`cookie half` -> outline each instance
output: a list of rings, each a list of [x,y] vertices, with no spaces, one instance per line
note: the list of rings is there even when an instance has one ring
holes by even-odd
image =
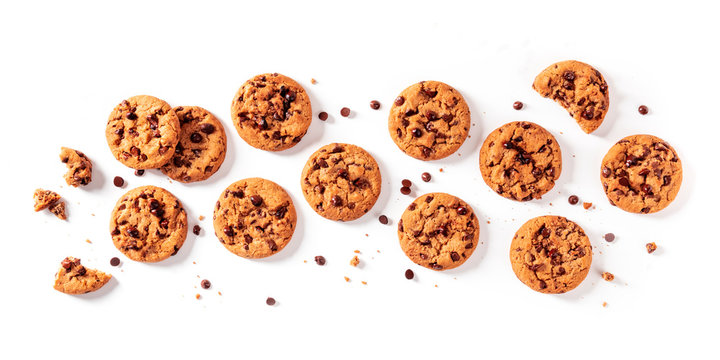
[[[118,200],[111,215],[110,230],[114,245],[130,259],[142,262],[158,262],[176,254],[183,244],[186,238],[188,225],[186,212],[178,199],[167,190],[153,186],[142,186],[129,191]]]
[[[89,293],[97,290],[104,286],[112,277],[112,276],[101,271],[84,267],[79,258],[67,257],[61,263],[60,268],[56,274],[55,278],[54,289],[61,292],[72,295]]]
[[[334,143],[322,147],[310,156],[302,172],[301,185],[304,196],[309,205],[320,215],[330,220],[347,221],[356,219],[364,215],[373,207],[381,192],[381,176],[379,168],[374,158],[365,150],[355,145],[338,143]]]
[[[460,266],[471,256],[477,246],[479,237],[479,222],[471,207],[461,199],[445,193],[428,193],[417,198],[406,209],[398,223],[398,234],[400,245],[407,256],[415,263],[434,270],[446,270]]]
[[[292,79],[280,74],[274,73],[258,75],[244,83],[235,96],[232,103],[231,112],[234,125],[240,137],[250,145],[259,149],[271,151],[281,151],[295,146],[306,133],[312,120],[312,111],[309,97],[303,87]]]
[[[175,147],[179,141],[180,125],[177,116],[168,103],[152,96],[140,95],[124,100],[111,111],[106,128],[106,138],[109,146],[115,158],[125,165],[135,169],[145,169],[158,168],[167,163],[173,155]]]
[[[297,216],[292,200],[286,191],[276,183],[262,178],[249,178],[232,183],[222,194],[216,204],[213,216],[213,222],[215,234],[226,249],[239,256],[247,258],[263,258],[273,255],[281,250],[289,243],[296,228]]]
[[[510,259],[513,270],[519,280],[532,289],[539,292],[555,294],[567,292],[577,287],[586,277],[589,271],[592,260],[592,246],[587,236],[581,227],[575,223],[563,217],[557,216],[542,216],[531,219],[521,226],[513,238],[510,248]]]
[[[480,151],[479,166],[485,183],[497,193],[506,198],[518,201],[526,201],[539,198],[552,189],[562,170],[562,158],[560,148],[554,136],[542,127],[532,122],[510,122],[495,130],[487,137]]]
[[[170,161],[161,167],[161,171],[169,177],[175,180],[187,183],[205,180],[218,171],[225,158],[227,146],[227,140],[223,125],[215,116],[203,108],[196,106],[186,106],[173,108],[180,121],[180,140],[174,151],[174,155]]]
[[[650,135],[633,135],[624,138],[613,145],[603,159],[601,169],[601,180],[606,194],[611,204],[629,212],[638,213],[653,213],[661,210],[668,206],[678,194],[682,181],[683,174],[681,162],[674,148],[660,138]]]
[[[407,154],[417,159],[424,160],[435,160],[445,158],[458,150],[467,137],[470,126],[470,114],[469,107],[460,93],[449,85],[436,81],[422,81],[407,88],[396,98],[390,110],[388,129],[393,140],[399,148]]]
[[[584,132],[590,133],[596,130],[602,123],[609,107],[609,95],[607,83],[600,72],[588,64],[573,60],[556,62],[543,70],[534,80],[533,89],[545,98],[551,98],[568,111]]]
[[[64,147],[61,147],[60,160],[67,165],[68,170],[64,177],[65,180],[68,185],[75,187],[87,185],[92,181],[92,164],[89,158],[85,154],[80,151]]]

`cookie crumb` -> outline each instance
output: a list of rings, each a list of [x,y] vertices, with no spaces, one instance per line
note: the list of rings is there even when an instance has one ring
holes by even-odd
[[[358,266],[360,262],[357,256],[355,256],[351,259],[350,264],[350,265],[356,267]]]
[[[614,280],[614,275],[612,273],[608,272],[604,272],[603,271],[602,276],[604,280],[609,282]]]
[[[201,296],[199,293],[197,294],[196,294],[195,298],[198,300],[200,300]]]
[[[219,290],[218,292],[218,295],[221,296],[222,296],[222,294]]]
[[[367,285],[367,282],[366,281],[362,281],[360,282],[364,285]]]
[[[200,215],[198,219],[199,221],[203,221],[205,218],[205,216],[201,215]]]
[[[316,265],[323,266],[326,264],[326,258],[325,260],[324,256],[315,256],[314,260],[318,264]]]
[[[441,169],[440,167],[439,172],[443,172],[444,171],[442,167]]]
[[[58,218],[62,220],[66,220],[67,219],[65,202],[61,201],[59,201],[54,204],[50,206],[48,210],[52,213]]]
[[[603,307],[607,307],[607,302],[603,302],[602,305]]]
[[[436,284],[433,286],[437,288],[439,286]]]
[[[92,241],[89,239],[84,240],[87,242],[85,243],[92,244]]]
[[[303,260],[304,263],[307,263],[307,260]]]
[[[317,85],[317,80],[313,78],[311,78],[311,84],[315,85],[316,83]]]
[[[653,242],[646,244],[646,249],[648,253],[649,254],[650,254],[657,250],[657,245]]]
[[[569,204],[574,205],[576,205],[579,201],[579,200],[578,196],[574,195],[570,195],[568,199]]]
[[[350,282],[350,278],[346,276],[344,278],[346,282]]]
[[[588,202],[583,202],[583,207],[586,211],[587,210],[591,207],[592,207],[592,203]]]

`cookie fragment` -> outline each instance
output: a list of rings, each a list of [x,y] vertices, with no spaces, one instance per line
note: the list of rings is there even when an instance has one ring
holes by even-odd
[[[95,291],[99,289],[103,286],[110,280],[112,276],[101,271],[93,269],[89,269],[83,266],[79,258],[70,257],[66,257],[61,263],[60,269],[58,271],[55,278],[54,289],[61,292],[74,295],[87,293]]]
[[[604,280],[609,282],[614,280],[614,278],[615,278],[613,274],[609,272],[603,272],[602,275],[602,277]]]
[[[57,202],[61,198],[60,195],[50,190],[36,189],[33,196],[34,202],[34,211],[38,212],[48,208]]]
[[[75,187],[87,185],[92,181],[92,163],[83,152],[65,147],[61,147],[60,157],[61,161],[67,165],[68,170],[64,177],[65,180],[68,185]]]
[[[657,250],[657,246],[655,242],[651,242],[646,244],[646,249],[648,253],[649,255]]]
[[[589,271],[592,260],[592,249],[589,239],[581,227],[575,223],[563,217],[557,216],[541,216],[529,220],[516,232],[510,247],[510,259],[513,270],[520,281],[535,291],[554,294],[567,292],[577,287],[586,277]]]
[[[562,106],[573,117],[584,132],[590,133],[597,129],[603,121],[609,107],[609,98],[608,85],[600,72],[588,64],[572,60],[556,62],[543,70],[535,79],[532,86],[534,90],[544,97],[552,99]]]
[[[57,217],[62,220],[66,220],[67,219],[65,202],[61,201],[58,201],[54,204],[52,205],[47,209],[51,212]]]

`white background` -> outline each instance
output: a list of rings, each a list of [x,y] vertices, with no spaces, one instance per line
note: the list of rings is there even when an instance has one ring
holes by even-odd
[[[1,241],[0,358],[72,358],[76,359],[173,357],[268,358],[550,358],[579,357],[708,358],[717,356],[719,236],[717,232],[718,82],[717,10],[689,0],[673,4],[552,1],[465,3],[449,1],[390,3],[367,1],[348,2],[262,1],[231,4],[204,2],[9,2],[0,5],[0,100],[2,111]],[[107,116],[120,100],[136,94],[151,94],[176,105],[202,105],[221,119],[228,134],[228,155],[220,171],[207,181],[190,185],[170,181],[157,170],[139,178],[112,157],[103,135]],[[239,179],[257,176],[274,180],[290,192],[298,212],[298,228],[291,243],[280,254],[264,260],[246,260],[227,252],[212,234],[212,206],[224,187]],[[402,178],[414,181],[413,197],[429,191],[446,191],[467,200],[481,219],[481,246],[461,268],[439,273],[415,265],[400,251],[395,223],[412,198],[399,193]],[[477,166],[479,146],[488,133],[507,121],[536,121],[554,134],[563,149],[563,172],[554,189],[538,201],[517,204],[493,193],[483,182]],[[639,133],[657,134],[676,148],[683,163],[684,179],[678,198],[666,210],[650,215],[629,214],[609,205],[599,181],[599,163],[610,146],[622,137]],[[595,247],[591,273],[579,288],[562,296],[535,293],[516,279],[508,260],[509,243],[516,229],[529,218],[546,214],[564,215],[583,226]],[[471,135],[457,153],[441,161],[423,162],[404,155],[391,140],[386,129],[388,108],[397,94],[412,83],[430,79],[444,81],[462,92],[472,111]],[[279,153],[262,152],[244,143],[233,129],[229,110],[233,94],[246,79],[263,72],[279,72],[295,78],[310,94],[314,114],[327,110],[328,122],[314,120],[307,135],[295,148]],[[299,174],[308,156],[319,147],[333,141],[359,144],[375,156],[383,174],[382,196],[367,216],[349,223],[333,223],[315,214],[302,197]],[[166,187],[184,202],[191,225],[201,224],[201,236],[190,235],[178,255],[162,263],[146,264],[129,261],[113,246],[107,227],[113,204],[126,191],[146,183]],[[532,78],[550,63],[567,59],[583,60],[600,69],[610,85],[611,106],[602,127],[586,136],[562,108],[531,90]],[[98,293],[71,297],[51,289],[54,274],[64,256],[80,257],[85,265],[110,272],[114,280]],[[59,155],[60,145],[81,149],[95,162],[92,185],[78,189],[65,185]],[[58,191],[69,203],[67,223],[47,212],[33,213],[31,195],[37,186]],[[590,211],[567,203],[570,193],[595,205]],[[359,269],[348,264],[356,249],[361,251]],[[116,174],[127,179],[123,190],[111,185]],[[656,241],[659,251],[648,256],[644,243]],[[611,284],[600,279],[603,270],[617,275]],[[329,262],[320,268],[311,259],[323,254]],[[213,281],[211,291],[198,287],[203,277]],[[608,231],[618,235],[614,244],[601,240]],[[407,267],[415,271],[416,279],[408,282],[403,275]],[[430,184],[419,181],[424,170],[434,175]],[[353,109],[350,119],[338,116],[343,106]],[[391,217],[388,227],[376,221],[380,213]],[[108,264],[114,255],[124,261],[117,269]],[[375,98],[383,104],[378,112],[367,106]],[[521,112],[511,109],[517,99],[527,104]],[[651,108],[648,116],[637,114],[641,103]],[[264,304],[268,295],[279,301],[274,308]]]

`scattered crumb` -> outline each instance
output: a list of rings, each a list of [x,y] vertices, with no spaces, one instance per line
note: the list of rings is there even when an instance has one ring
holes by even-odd
[[[549,206],[553,206],[553,205],[550,201]]]
[[[589,202],[583,202],[583,208],[587,210],[588,209],[591,207],[592,207],[593,204]]]
[[[94,213],[90,213],[92,214],[90,215],[94,217],[96,215]]]
[[[196,262],[194,261],[191,263],[196,264]]]
[[[366,232],[365,236],[368,237],[369,236]]]
[[[201,296],[200,294],[196,294],[195,298],[198,300],[202,297]]]
[[[222,296],[222,294],[219,290],[218,293],[218,295]]]
[[[614,275],[611,273],[607,272],[603,272],[602,275],[602,276],[604,280],[609,282],[614,280]]]
[[[361,253],[360,250],[354,250],[354,253],[359,254]]]
[[[304,263],[307,263],[307,260],[303,260]]]
[[[360,282],[364,285],[367,285],[367,282],[366,281],[362,281]]]
[[[491,223],[488,219],[487,222],[487,224],[490,224]]]
[[[50,206],[48,210],[61,220],[66,220],[67,218],[66,211],[65,202],[61,201],[59,201],[54,204]]]
[[[92,244],[92,241],[89,239],[84,240],[89,244]]]
[[[346,276],[344,278],[346,282],[350,282],[350,278]]]
[[[441,169],[440,167],[439,172],[443,172],[444,171],[442,167]]]
[[[206,218],[202,215],[200,215],[198,219],[200,220],[198,221],[202,221]]]
[[[602,305],[603,307],[607,307],[607,302],[603,302]]]
[[[355,256],[351,259],[350,264],[351,265],[355,267],[357,267],[360,262],[357,256]]]
[[[436,284],[433,286],[437,288],[439,286]]]
[[[650,254],[657,250],[657,245],[653,242],[649,243],[647,243],[646,246],[647,252]]]
[[[311,84],[315,85],[316,83],[317,85],[317,80],[313,78],[311,78]]]
[[[380,250],[377,250],[377,253],[380,253]]]

